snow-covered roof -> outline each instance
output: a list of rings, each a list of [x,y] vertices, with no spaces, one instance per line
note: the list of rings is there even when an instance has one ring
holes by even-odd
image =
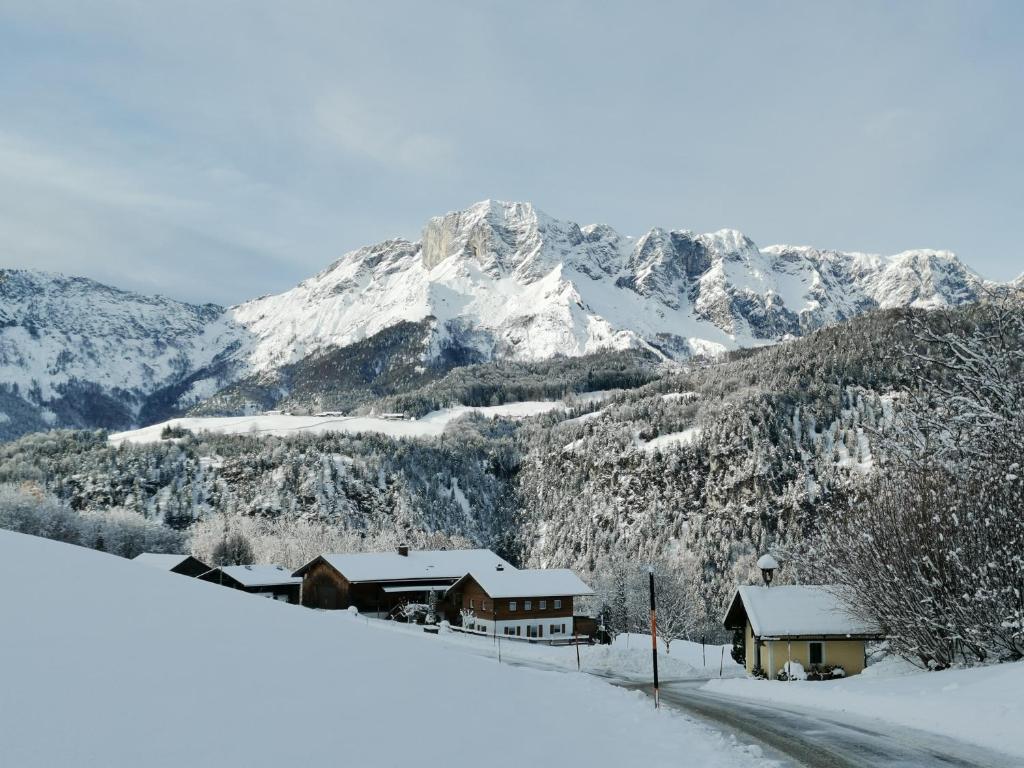
[[[494,570],[499,563],[507,570],[516,570],[513,566],[488,549],[444,550],[409,550],[406,556],[396,552],[340,554],[326,554],[321,557],[351,582],[420,580],[425,579],[458,579],[475,570],[481,571]],[[303,573],[310,563],[296,571],[297,575]]]
[[[576,596],[594,594],[592,589],[581,580],[571,569],[560,569],[498,570],[492,568],[487,571],[471,571],[469,575],[478,583],[491,598]]]
[[[273,564],[269,565],[246,565],[224,566],[213,569],[210,573],[219,570],[239,583],[246,587],[297,584],[301,583],[302,578],[293,576],[289,570],[280,565]]]
[[[880,628],[853,615],[840,598],[836,587],[790,585],[769,587],[745,585],[738,588],[731,603],[726,619],[727,626],[735,625],[737,616],[738,600],[751,625],[754,635],[759,637],[814,636],[871,636],[880,634]]]
[[[171,570],[179,565],[191,556],[187,555],[179,554],[143,553],[133,558],[133,561],[165,570]]]

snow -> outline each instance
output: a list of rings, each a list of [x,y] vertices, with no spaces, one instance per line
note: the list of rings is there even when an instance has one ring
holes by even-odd
[[[939,672],[924,672],[892,657],[876,665],[869,666],[862,674],[825,682],[789,682],[737,679],[708,682],[705,686],[711,692],[761,701],[804,706],[819,712],[846,712],[927,731],[1014,755],[1024,757],[1024,730],[1020,726],[1024,713],[1024,662],[966,669],[951,669]]]
[[[577,670],[577,647],[524,642],[487,634],[450,631],[440,634],[441,642],[478,654],[497,659],[497,640],[501,638],[501,656],[503,661],[553,669]],[[578,646],[580,670],[591,674],[634,682],[646,682],[652,680],[651,635],[634,633],[618,635],[612,645]],[[729,654],[730,646],[708,645],[702,649],[701,644],[683,640],[673,641],[667,654],[663,641],[659,640],[659,679],[664,682],[683,680],[692,681],[745,676],[745,669],[733,662]],[[380,627],[395,632],[419,633],[419,628],[387,622]]]
[[[845,608],[833,589],[820,586],[787,585],[770,587],[743,585],[737,589],[731,605],[740,599],[755,635],[763,637],[809,636],[878,635],[879,629],[851,615]]]
[[[178,554],[143,553],[133,558],[134,562],[169,571],[176,567],[189,557],[188,555]]]
[[[759,569],[766,570],[770,569],[772,570],[780,568],[778,562],[771,554],[763,554],[757,561],[757,566]]]
[[[109,443],[115,446],[125,442],[138,444],[160,442],[163,429],[168,426],[182,427],[195,433],[208,432],[223,434],[237,434],[283,436],[301,433],[319,434],[333,432],[353,434],[371,432],[398,438],[414,438],[435,437],[441,435],[449,423],[468,414],[475,414],[488,418],[521,419],[557,410],[567,410],[568,406],[560,401],[523,401],[494,406],[460,406],[434,411],[416,420],[400,420],[371,416],[302,416],[275,413],[232,417],[193,417],[177,418],[138,429],[110,434]],[[578,402],[590,403],[608,397],[612,392],[590,392],[575,396]]]
[[[134,416],[146,394],[193,376],[177,404],[186,409],[240,378],[267,373],[317,352],[353,344],[404,321],[423,323],[424,364],[450,340],[475,349],[483,358],[546,359],[558,354],[576,356],[607,349],[646,349],[666,359],[717,355],[726,350],[772,343],[786,337],[783,327],[811,329],[844,320],[875,306],[949,306],[977,300],[985,284],[949,252],[922,250],[881,257],[789,246],[758,247],[735,229],[704,234],[655,228],[636,240],[603,225],[583,227],[545,215],[527,203],[485,201],[428,221],[421,242],[393,239],[354,250],[292,289],[225,309],[211,305],[202,307],[117,290],[86,280],[28,270],[4,270],[0,291],[7,319],[0,331],[0,379],[28,393],[37,382],[42,402],[32,406],[54,421],[55,411],[42,409],[71,382],[91,382],[119,400],[129,391]]]
[[[512,565],[488,549],[444,550],[410,550],[406,556],[395,552],[338,554],[324,554],[322,558],[345,576],[350,582],[411,580],[416,579],[458,579],[473,571],[483,572],[495,569],[499,564],[509,571],[517,570]],[[296,573],[303,572],[301,567]]]
[[[446,768],[463,760],[510,768],[547,761],[570,765],[704,766],[722,768],[766,765],[759,753],[667,709],[656,712],[645,694],[619,689],[591,676],[520,668],[471,653],[424,633],[381,631],[382,625],[345,612],[322,612],[252,597],[197,580],[141,567],[108,554],[0,530],[0,580],[19,584],[31,573],[31,589],[6,590],[0,597],[0,613],[8,630],[0,638],[5,677],[0,692],[0,765],[28,768],[93,765],[106,768],[240,766],[259,768],[286,765],[416,766]],[[455,754],[446,737],[456,729]]]
[[[650,452],[663,451],[679,446],[686,446],[694,444],[701,434],[700,428],[695,426],[681,431],[658,436],[649,441],[645,442],[641,441],[639,446],[642,450]]]
[[[279,565],[245,565],[223,566],[218,569],[244,586],[251,587],[293,584],[300,584],[302,580],[300,577],[292,577],[291,572]]]
[[[594,594],[592,589],[580,579],[574,571],[566,569],[497,570],[493,567],[485,570],[473,570],[469,573],[491,598],[581,596]]]
[[[674,392],[663,394],[661,396],[662,400],[667,401],[689,400],[697,398],[699,394],[689,391],[684,392]]]

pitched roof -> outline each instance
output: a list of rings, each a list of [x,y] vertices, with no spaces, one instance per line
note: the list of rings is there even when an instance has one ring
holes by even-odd
[[[760,637],[831,636],[878,636],[882,633],[878,627],[853,615],[842,599],[838,588],[829,586],[806,586],[792,585],[768,587],[744,585],[737,588],[724,622],[729,626],[735,625],[740,607],[750,623],[754,635]]]
[[[507,570],[516,570],[513,566],[488,549],[467,549],[463,550],[409,550],[408,555],[401,555],[396,552],[340,554],[326,554],[321,557],[351,582],[422,580],[427,579],[457,579],[474,570],[493,570],[499,563]],[[296,571],[296,576],[302,573],[313,563],[309,563]]]
[[[133,558],[133,561],[165,570],[171,570],[179,565],[191,556],[189,555],[177,554],[143,553]]]
[[[571,569],[561,569],[497,570],[493,568],[486,571],[473,571],[469,574],[491,598],[578,596],[594,594],[592,589],[579,578]]]
[[[290,571],[279,565],[271,564],[269,565],[246,565],[224,566],[214,569],[203,575],[204,579],[210,574],[218,570],[246,587],[299,584],[303,579],[292,576]]]

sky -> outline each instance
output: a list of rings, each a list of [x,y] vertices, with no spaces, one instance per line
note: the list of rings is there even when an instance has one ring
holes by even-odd
[[[779,242],[887,254],[911,248],[948,248],[985,278],[1008,281],[1024,271],[1019,229],[1024,216],[1024,2],[774,2],[358,2],[67,2],[0,0],[0,266],[46,269],[191,301],[231,303],[289,288],[353,248],[394,237],[418,238],[426,219],[486,199],[525,200],[557,218],[609,225],[636,236],[655,226],[702,231],[736,227],[762,246]]]

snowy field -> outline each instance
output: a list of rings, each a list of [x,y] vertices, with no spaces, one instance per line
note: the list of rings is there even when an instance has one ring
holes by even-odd
[[[107,554],[0,530],[0,578],[13,587],[0,594],[0,655],[4,668],[0,697],[0,766],[94,766],[101,767],[343,765],[436,767],[478,763],[508,767],[547,763],[596,766],[706,766],[710,768],[770,765],[757,747],[746,747],[670,710],[654,711],[646,695],[613,687],[589,675],[535,670],[509,665],[421,632],[394,632],[344,612],[316,612],[149,568]]]
[[[731,660],[728,647],[708,644],[703,650],[699,643],[677,640],[670,645],[670,653],[666,653],[664,643],[659,642],[659,677],[663,682],[745,676],[744,669]],[[617,637],[613,646],[579,646],[580,671],[601,676],[610,676],[629,681],[650,681],[652,676],[651,644],[650,635],[624,634]],[[577,648],[573,646],[555,646],[500,639],[500,651],[502,663],[523,664],[572,671],[577,670]],[[499,637],[449,631],[439,634],[439,641],[474,654],[497,660]],[[422,632],[420,627],[388,622],[375,623],[380,629],[393,632],[418,634]]]
[[[1021,725],[1024,714],[1024,662],[967,669],[952,669],[939,672],[925,672],[893,657],[869,668],[864,673],[843,680],[824,682],[800,682],[760,681],[750,679],[712,680],[704,686],[710,692],[768,702],[796,705],[818,710],[845,712],[919,729],[1024,758],[1024,730]]]
[[[564,401],[525,401],[485,407],[460,406],[434,411],[416,420],[387,419],[371,416],[302,416],[282,414],[263,414],[234,417],[191,417],[174,419],[138,429],[112,434],[109,439],[111,444],[159,442],[164,428],[170,425],[185,428],[195,433],[210,432],[225,434],[252,434],[282,436],[300,433],[320,434],[328,432],[359,433],[372,432],[397,437],[432,437],[440,435],[451,421],[472,412],[488,418],[507,418],[518,419],[558,410],[568,410]],[[574,396],[574,403],[580,405],[599,401],[612,395],[614,391],[580,393]]]

